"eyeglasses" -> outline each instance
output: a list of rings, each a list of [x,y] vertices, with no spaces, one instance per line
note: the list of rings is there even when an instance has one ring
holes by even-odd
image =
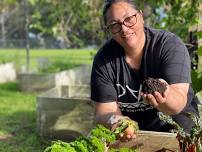
[[[113,23],[107,26],[107,30],[109,30],[112,34],[116,34],[120,32],[122,29],[122,24],[125,25],[125,26],[130,28],[130,27],[134,26],[137,22],[137,13],[135,14],[125,18],[123,21],[124,22],[119,22]]]

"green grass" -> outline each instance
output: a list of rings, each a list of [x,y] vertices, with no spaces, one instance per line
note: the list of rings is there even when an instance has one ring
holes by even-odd
[[[19,92],[17,83],[7,83],[5,84],[0,84],[0,123],[1,121],[0,130],[0,137],[5,137],[5,139],[1,141],[0,142],[0,152],[39,152],[43,151],[44,147],[46,146],[42,139],[37,136],[36,129],[36,110],[35,106],[36,98],[36,94],[27,94]]]
[[[49,73],[55,72],[59,72],[57,71],[68,69],[78,65],[85,64],[91,64],[92,62],[93,57],[96,52],[95,50],[79,49],[69,49],[59,50],[51,49],[45,50],[47,49],[30,49],[29,54],[30,58],[30,63],[29,68],[31,71],[44,72],[51,72]],[[14,62],[17,69],[19,71],[21,70],[22,66],[26,67],[26,50],[24,49],[0,49],[0,63],[13,62]],[[47,60],[48,61],[47,65],[43,64],[44,68],[45,69],[41,69],[39,61],[42,58]],[[55,68],[55,63],[56,65],[60,64],[61,69]]]
[[[0,84],[0,146],[0,152],[43,152],[44,148],[50,143],[42,139],[37,135],[36,126],[36,98],[37,94],[33,94],[23,93],[19,91],[17,82],[10,83]],[[43,69],[45,73],[50,72],[55,72],[67,69],[82,64],[91,64],[93,55],[96,52],[92,50],[79,50],[72,49],[68,50],[30,50],[30,66],[32,70],[38,67],[37,59],[42,57],[47,59],[52,63],[47,69]],[[15,49],[0,49],[0,63],[13,62],[18,68],[26,63],[26,54],[25,50]]]

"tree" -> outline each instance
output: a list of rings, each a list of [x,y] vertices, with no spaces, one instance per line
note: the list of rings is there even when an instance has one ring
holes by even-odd
[[[7,29],[6,22],[11,13],[9,10],[14,6],[16,2],[15,0],[11,0],[7,1],[6,0],[2,0],[0,3],[0,22],[1,32],[0,37],[2,44],[3,47],[7,46],[6,45],[6,39],[7,31],[8,31]]]
[[[99,37],[97,37],[97,33],[100,32],[99,11],[98,9],[100,1],[91,1],[73,0],[75,1],[67,0],[61,0],[59,1],[55,0],[51,1],[41,0],[36,0],[32,3],[33,7],[33,12],[30,27],[31,30],[36,31],[43,34],[43,36],[52,37],[55,39],[60,38],[64,41],[65,47],[82,47],[91,43],[95,44],[99,41]]]
[[[187,38],[188,32],[188,28],[193,25],[199,22],[198,14],[199,12],[199,2],[202,0],[160,0],[156,1],[148,0],[147,1],[143,0],[144,1],[137,1],[146,13],[146,14],[145,18],[149,20],[149,24],[155,27],[165,29],[175,33],[179,36],[184,40],[188,39]],[[144,9],[147,8],[146,10]]]
[[[8,38],[25,39],[24,26],[25,28],[24,7],[23,2],[27,1],[28,19],[29,32],[41,37],[45,40],[47,39],[51,41],[46,45],[49,47],[83,47],[89,45],[100,45],[105,40],[105,36],[102,25],[102,8],[104,1],[102,0],[30,0],[2,0],[0,3],[2,7],[0,9],[0,25],[1,33],[0,38],[4,41]],[[153,0],[134,0],[140,8],[143,11],[146,25],[150,25],[157,28],[162,28],[175,33],[180,36],[183,40],[187,40],[188,27],[198,22],[198,10],[199,0],[158,0],[154,2]],[[58,41],[62,42],[64,46],[58,46]],[[40,41],[46,44],[46,41]],[[57,44],[55,44],[56,40]]]

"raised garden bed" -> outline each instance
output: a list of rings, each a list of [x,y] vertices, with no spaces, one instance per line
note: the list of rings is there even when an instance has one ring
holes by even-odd
[[[14,81],[16,80],[16,71],[13,63],[12,62],[8,63],[0,64],[0,83],[2,83]]]
[[[89,98],[89,94],[90,90],[88,85],[74,85],[72,86],[59,86],[52,89],[44,93],[37,97],[37,106],[36,104],[37,112],[37,130],[40,136],[56,139],[60,139],[71,140],[81,135],[87,135],[93,126],[94,115],[93,110],[93,102]]]
[[[50,74],[29,73],[22,73],[18,74],[19,88],[20,86],[21,91],[26,92],[43,92],[48,90],[57,86],[68,85],[76,85],[89,84],[90,82],[91,66],[89,65],[81,65],[81,66],[68,70],[56,73]]]
[[[172,151],[177,152],[179,149],[179,144],[177,139],[176,138],[176,134],[172,133],[159,132],[147,131],[139,131],[138,136],[138,138],[130,141],[126,142],[117,141],[117,142],[111,145],[111,147],[119,148],[124,147],[130,148],[135,147],[141,152],[165,152]]]

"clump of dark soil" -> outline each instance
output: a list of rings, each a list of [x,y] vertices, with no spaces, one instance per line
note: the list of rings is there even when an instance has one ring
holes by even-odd
[[[155,92],[156,91],[157,91],[162,94],[165,92],[166,88],[166,84],[162,82],[158,79],[151,78],[147,78],[149,79],[145,79],[143,82],[142,87],[142,92],[146,94],[151,94]]]

